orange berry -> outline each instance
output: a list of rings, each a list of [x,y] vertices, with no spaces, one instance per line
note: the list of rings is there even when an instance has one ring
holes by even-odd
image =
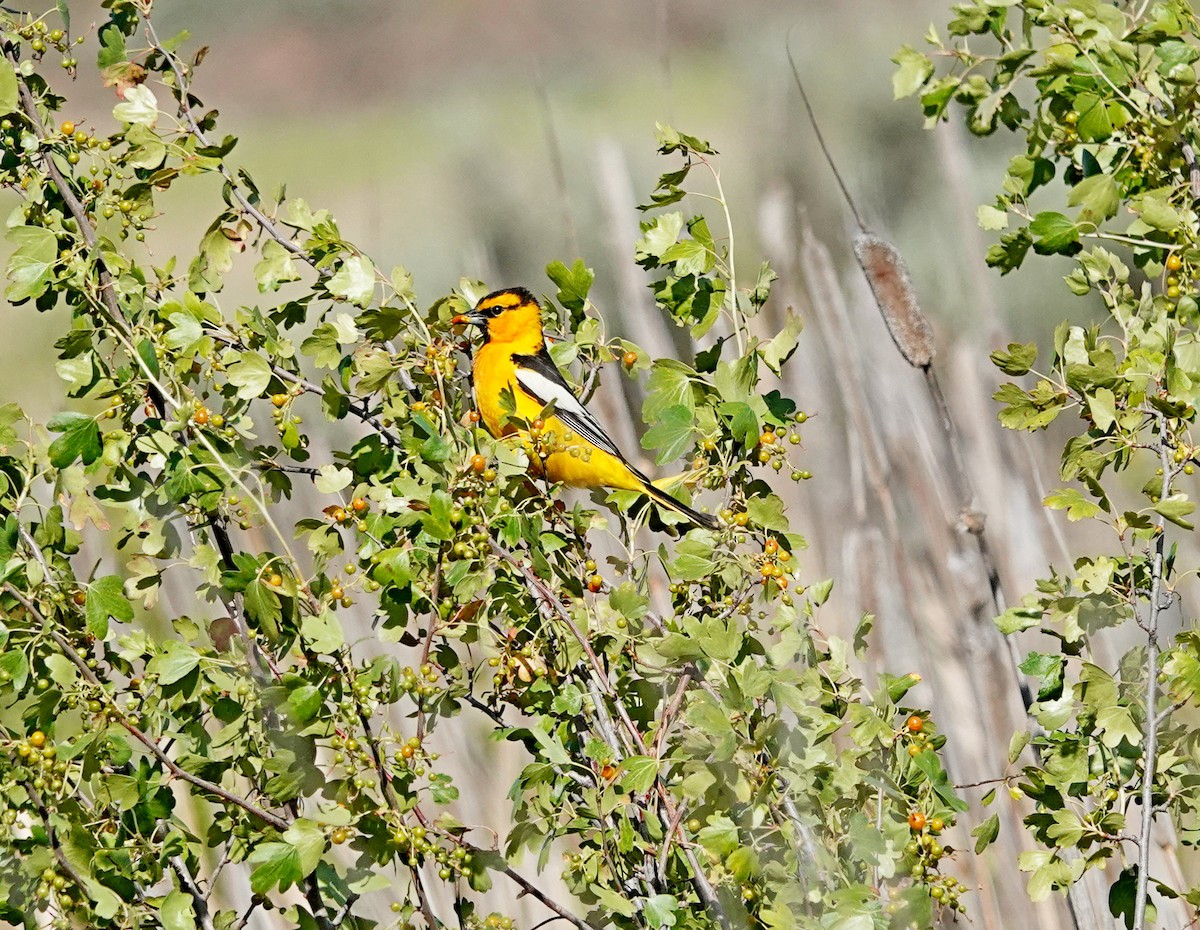
[[[531,424],[531,430],[542,431],[545,427],[545,423],[543,419],[539,417],[533,420]]]
[[[60,128],[63,135],[72,135],[75,131],[75,124],[70,121],[65,121],[61,124]]]
[[[592,593],[599,592],[603,586],[603,578],[597,574],[590,577],[587,583],[588,590]]]
[[[331,515],[334,521],[340,523],[345,522],[348,516],[345,510],[340,507],[335,507],[332,512]]]
[[[39,749],[43,747],[46,741],[46,736],[44,732],[40,730],[36,730],[29,736],[29,743],[35,748]]]
[[[909,732],[913,733],[917,733],[922,731],[924,724],[923,718],[915,714],[909,717],[906,722],[906,727]]]
[[[631,351],[627,351],[623,356],[622,360],[624,365],[628,368],[632,368],[636,363],[638,359],[638,353]]]
[[[368,502],[363,497],[357,497],[352,500],[351,506],[354,511],[361,514],[367,510],[369,506]]]
[[[480,422],[480,415],[477,411],[473,410],[468,413],[468,420],[473,424]]]
[[[196,425],[203,426],[209,422],[209,412],[206,407],[201,407],[193,413],[192,420]]]
[[[401,747],[400,753],[403,758],[410,759],[415,755],[415,748],[407,744]]]
[[[776,443],[777,438],[774,432],[768,431],[764,431],[760,437],[760,444],[769,445]]]
[[[487,467],[487,458],[481,454],[475,454],[470,461],[470,468],[477,474],[482,473]]]
[[[607,763],[601,768],[600,775],[606,780],[611,780],[616,777],[617,769],[612,765]]]
[[[764,552],[768,555],[775,555],[778,551],[778,542],[773,538],[768,538],[764,545]]]
[[[1165,263],[1166,267],[1169,271],[1178,271],[1182,266],[1182,260],[1177,253],[1172,253],[1167,258]]]
[[[908,823],[912,831],[920,831],[924,829],[926,825],[926,817],[921,811],[912,811],[908,817]]]
[[[740,527],[744,527],[748,525],[749,519],[747,512],[739,512],[734,517],[734,523]]]

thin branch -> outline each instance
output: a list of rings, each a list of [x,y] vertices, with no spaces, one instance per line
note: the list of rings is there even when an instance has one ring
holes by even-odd
[[[181,856],[177,855],[169,858],[168,863],[176,874],[183,890],[192,898],[195,915],[200,927],[204,930],[214,930],[213,920],[209,912],[206,895],[199,889]]]
[[[580,930],[597,930],[597,925],[591,924],[567,911],[543,893],[534,885],[514,870],[511,866],[506,864],[503,870],[504,874],[522,888],[523,892],[535,898],[559,917],[572,923]]]
[[[50,820],[50,812],[38,790],[30,784],[25,786],[26,790],[35,806],[46,830],[55,858],[62,869],[79,889],[86,892],[88,888],[88,881],[77,872],[67,857],[63,849],[57,833]]]
[[[289,825],[285,819],[264,809],[246,798],[185,770],[167,755],[154,739],[129,721],[124,714],[118,712],[117,722],[139,742],[166,768],[175,776],[202,790],[244,810],[271,826],[281,831],[286,830]],[[77,652],[70,642],[57,630],[52,628],[49,622],[26,596],[10,584],[6,583],[3,589],[13,596],[47,629],[64,654],[77,668],[82,676],[95,687],[102,688],[102,683]]]
[[[1156,521],[1157,532],[1151,566],[1151,585],[1148,616],[1145,627],[1147,639],[1145,713],[1142,788],[1141,792],[1142,812],[1139,836],[1139,860],[1133,930],[1145,930],[1149,895],[1151,840],[1154,818],[1153,794],[1157,763],[1159,718],[1156,709],[1159,650],[1158,635],[1159,615],[1163,608],[1163,580],[1166,539],[1164,515],[1159,514]],[[1158,449],[1162,471],[1161,499],[1166,499],[1170,493],[1172,470],[1167,441],[1169,432],[1165,415],[1157,412],[1158,430]]]

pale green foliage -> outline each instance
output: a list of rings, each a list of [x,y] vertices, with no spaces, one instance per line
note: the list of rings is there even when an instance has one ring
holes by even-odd
[[[713,148],[664,126],[658,144],[673,166],[651,197],[655,209],[685,200],[693,184],[724,208],[718,229],[697,213],[658,212],[644,223],[637,254],[663,313],[698,336],[722,326],[716,347],[683,360],[651,359],[636,345],[608,338],[588,295],[595,276],[582,260],[549,264],[556,359],[572,378],[601,371],[646,378],[644,443],[665,463],[687,455],[693,467],[674,493],[701,496],[721,514],[717,532],[676,525],[627,493],[567,509],[527,476],[528,452],[517,442],[496,442],[471,419],[464,344],[449,322],[487,290],[472,280],[423,309],[403,267],[386,273],[342,236],[333,217],[299,199],[273,203],[227,160],[237,140],[213,135],[215,117],[192,93],[186,36],[160,41],[137,2],[111,0],[95,53],[102,78],[124,90],[114,112],[123,129],[102,140],[58,121],[64,102],[43,74],[48,59],[77,48],[61,30],[39,20],[2,21],[11,66],[0,67],[0,182],[20,197],[7,285],[15,315],[68,306],[72,320],[56,344],[68,401],[46,424],[29,423],[15,404],[0,406],[0,877],[0,919],[29,927],[231,927],[251,916],[284,926],[370,928],[368,894],[390,900],[396,928],[450,921],[472,928],[512,926],[491,902],[521,890],[584,927],[779,927],[931,925],[936,911],[966,909],[937,833],[964,808],[939,760],[943,739],[927,716],[900,706],[916,674],[866,684],[855,670],[871,625],[866,617],[851,642],[818,634],[814,619],[834,588],[829,578],[803,586],[800,538],[768,480],[793,467],[790,438],[805,415],[761,377],[782,371],[800,339],[800,319],[787,314],[781,333],[751,330],[775,279],[768,266],[739,287]],[[524,762],[510,793],[513,827],[501,838],[457,820],[459,792],[440,757],[444,718],[469,713]],[[193,256],[146,259],[160,191],[210,173],[225,183]],[[512,865],[526,849],[521,869],[558,871],[575,898],[557,903]],[[261,302],[237,307],[223,280],[239,264],[253,270]],[[297,520],[286,504],[299,480],[328,505]],[[629,556],[594,564],[591,541],[613,528]],[[377,643],[342,620],[352,601],[370,605]],[[644,521],[675,534],[650,553],[634,546]],[[84,540],[116,550],[103,573],[79,554]],[[192,615],[167,614],[161,590],[186,590]],[[332,450],[323,461],[309,453],[312,430],[328,430]],[[397,642],[421,657],[406,667]]]
[[[1193,437],[1200,386],[1197,290],[1200,285],[1200,228],[1195,210],[1193,143],[1200,121],[1197,87],[1198,33],[1190,3],[979,1],[955,4],[947,42],[931,29],[932,58],[906,47],[898,56],[897,94],[918,94],[930,123],[948,118],[956,102],[970,131],[984,135],[1003,127],[1017,134],[1023,149],[1012,157],[994,204],[980,208],[980,226],[1003,232],[986,259],[1005,274],[1020,267],[1029,252],[1073,257],[1066,283],[1073,295],[1098,295],[1106,313],[1094,326],[1060,326],[1040,363],[1035,346],[1014,344],[991,357],[1004,374],[1032,381],[1004,384],[997,393],[1003,425],[1032,432],[1071,416],[1073,434],[1062,451],[1061,480],[1069,484],[1047,495],[1044,503],[1071,521],[1092,520],[1112,529],[1113,545],[1106,555],[1082,558],[1039,583],[1037,591],[996,621],[1006,635],[1039,627],[1059,645],[1051,654],[1030,653],[1020,669],[1035,678],[1036,762],[1006,776],[1036,803],[1025,824],[1041,848],[1020,856],[1035,901],[1078,881],[1084,871],[1116,863],[1121,874],[1108,899],[1113,916],[1140,927],[1153,917],[1152,890],[1200,906],[1200,890],[1147,870],[1151,815],[1166,815],[1184,844],[1194,843],[1200,830],[1196,733],[1188,715],[1196,703],[1197,640],[1189,617],[1183,633],[1170,637],[1164,621],[1176,617],[1177,591],[1196,567],[1178,564],[1173,539],[1193,530],[1190,476],[1198,453]],[[1107,668],[1094,657],[1093,646],[1106,629],[1133,621],[1142,628],[1141,643]],[[1144,485],[1136,498],[1122,482],[1130,475]],[[1030,737],[1021,734],[1011,758],[1014,763]]]

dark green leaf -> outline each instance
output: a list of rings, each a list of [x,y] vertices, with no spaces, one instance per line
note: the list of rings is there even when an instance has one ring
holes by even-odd
[[[63,434],[52,442],[49,448],[49,456],[51,464],[58,468],[64,468],[78,460],[87,466],[100,457],[103,449],[98,426],[94,418],[81,413],[65,412],[55,415],[46,423],[49,430]]]

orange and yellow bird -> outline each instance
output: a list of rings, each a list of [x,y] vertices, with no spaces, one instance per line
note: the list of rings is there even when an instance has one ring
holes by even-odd
[[[485,340],[474,356],[472,376],[476,406],[487,429],[497,437],[526,432],[507,420],[503,397],[510,391],[516,406],[511,414],[531,425],[552,404],[552,411],[543,418],[542,437],[551,440],[553,451],[530,467],[552,481],[580,488],[609,488],[642,492],[657,504],[682,515],[698,526],[714,530],[718,524],[714,517],[697,511],[656,486],[624,456],[602,426],[573,393],[547,351],[538,300],[524,287],[494,291],[481,299],[472,312],[454,317],[452,323],[480,326]]]

